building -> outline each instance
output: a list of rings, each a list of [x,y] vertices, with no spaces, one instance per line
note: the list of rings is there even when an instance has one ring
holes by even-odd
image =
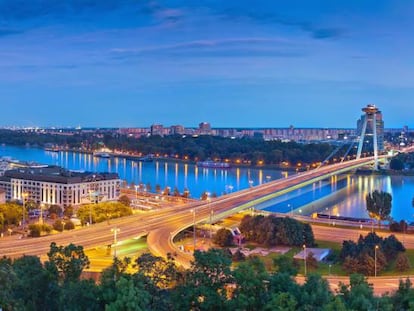
[[[153,137],[155,135],[164,136],[164,129],[163,125],[159,124],[154,124],[152,125],[151,125],[150,129],[150,133]]]
[[[211,135],[212,131],[210,123],[206,122],[202,122],[199,124],[199,128],[198,130],[200,135]]]
[[[6,171],[0,178],[0,188],[4,189],[6,200],[31,200],[38,204],[45,204],[50,205],[54,204],[62,206],[64,208],[70,205],[75,206],[84,203],[117,200],[120,192],[120,180],[118,174],[114,173],[102,173],[80,172],[69,171],[63,168],[56,166],[45,166],[41,167],[29,167],[10,170]]]
[[[2,204],[6,202],[6,192],[5,190],[0,188],[0,204]]]
[[[180,125],[172,125],[170,128],[170,135],[181,135],[185,134],[185,130],[184,126]]]

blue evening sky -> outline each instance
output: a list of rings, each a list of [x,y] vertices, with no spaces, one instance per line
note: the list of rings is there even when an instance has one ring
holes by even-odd
[[[143,127],[155,123],[195,126],[206,120],[216,127],[354,127],[364,105],[374,103],[382,110],[386,127],[414,126],[414,35],[414,2],[399,0],[350,0],[346,1],[318,0],[157,0],[0,0],[0,126],[58,126]]]

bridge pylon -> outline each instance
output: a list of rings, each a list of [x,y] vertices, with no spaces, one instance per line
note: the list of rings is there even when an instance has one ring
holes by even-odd
[[[362,125],[356,158],[359,159],[361,156],[362,149],[367,136],[372,136],[372,141],[374,156],[374,170],[378,170],[378,131],[377,116],[382,114],[381,113],[378,108],[374,105],[369,104],[361,110],[366,114],[361,117]]]

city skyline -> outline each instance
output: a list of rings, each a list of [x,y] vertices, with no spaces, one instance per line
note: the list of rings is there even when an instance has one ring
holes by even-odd
[[[373,103],[383,111],[386,128],[414,127],[409,114],[412,94],[412,60],[411,17],[414,7],[400,1],[366,1],[362,4],[358,1],[342,3],[294,1],[289,3],[260,1],[253,8],[250,1],[199,1],[195,3],[177,0],[159,1],[64,1],[0,1],[0,40],[2,47],[0,99],[2,103],[2,118],[0,126],[45,126],[142,127],[155,123],[191,126],[206,120],[216,127],[354,127],[363,106]]]

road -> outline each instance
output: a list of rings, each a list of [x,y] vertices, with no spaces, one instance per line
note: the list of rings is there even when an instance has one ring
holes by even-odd
[[[168,207],[161,210],[154,210],[144,214],[131,216],[113,220],[108,225],[106,222],[59,234],[32,239],[28,238],[17,239],[16,236],[7,237],[0,239],[0,256],[16,257],[24,255],[43,255],[47,253],[51,242],[55,242],[59,245],[65,245],[71,243],[82,245],[85,249],[101,245],[108,245],[113,243],[113,235],[110,228],[119,227],[118,240],[127,239],[148,234],[147,241],[150,250],[156,255],[165,257],[167,253],[175,254],[177,263],[189,268],[193,254],[181,252],[173,242],[173,238],[182,230],[196,223],[208,220],[213,211],[214,220],[236,212],[242,208],[247,208],[276,195],[295,189],[298,185],[311,184],[323,176],[327,176],[357,168],[373,161],[373,157],[339,163],[294,175],[284,179],[276,180],[254,187],[213,199],[207,203],[198,201],[179,206]],[[316,239],[340,241],[344,239],[356,239],[360,234],[353,230],[319,226],[314,229]],[[414,237],[406,236],[406,245],[414,246]]]

